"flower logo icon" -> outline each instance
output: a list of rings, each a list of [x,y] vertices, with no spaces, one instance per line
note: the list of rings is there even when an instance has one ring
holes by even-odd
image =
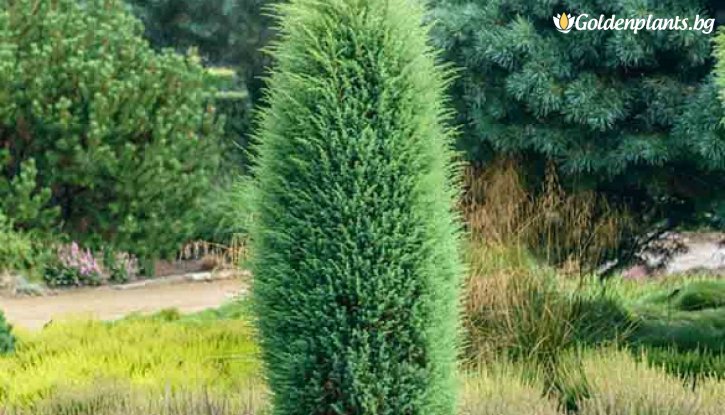
[[[567,15],[564,11],[564,13],[556,15],[553,19],[555,26],[557,30],[563,33],[568,33],[573,28],[574,24],[574,20],[572,15]]]

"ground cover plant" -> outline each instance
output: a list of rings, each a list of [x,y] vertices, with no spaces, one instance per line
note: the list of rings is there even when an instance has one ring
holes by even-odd
[[[166,390],[198,392],[208,390],[210,394],[239,391],[258,382],[258,350],[249,318],[204,320],[195,316],[184,318],[173,312],[165,312],[151,317],[132,316],[120,321],[107,323],[83,319],[52,323],[40,332],[19,332],[14,354],[0,358],[0,400],[2,406],[28,408],[46,398],[54,397],[58,391],[71,393],[75,390],[92,395],[96,385],[104,383],[142,392],[162,393]]]
[[[220,415],[234,414],[269,415],[271,410],[267,387],[263,381],[258,349],[254,342],[248,301],[229,303],[218,309],[185,315],[169,310],[149,316],[133,315],[114,323],[80,320],[53,323],[40,333],[21,333],[16,354],[0,358],[0,407],[10,414],[99,415],[133,414]],[[461,395],[459,415],[564,415],[567,407],[582,415],[679,414],[716,415],[723,404],[725,383],[705,374],[685,381],[658,364],[649,365],[648,349],[639,353],[610,346],[570,350],[560,355],[556,379],[549,379],[545,367],[499,356],[482,366],[469,366],[460,374]]]
[[[559,356],[567,350],[583,346],[617,345],[629,348],[633,354],[646,357],[653,366],[663,366],[674,374],[691,377],[701,375],[723,376],[723,356],[725,309],[716,301],[725,291],[725,284],[711,279],[692,277],[643,283],[632,281],[610,280],[602,282],[596,278],[566,279],[547,267],[539,265],[521,248],[484,247],[474,244],[469,254],[475,258],[471,266],[472,272],[467,281],[465,324],[467,337],[466,356],[473,362],[487,361],[502,355],[512,359],[533,360],[556,366]],[[700,309],[705,304],[711,307]]]

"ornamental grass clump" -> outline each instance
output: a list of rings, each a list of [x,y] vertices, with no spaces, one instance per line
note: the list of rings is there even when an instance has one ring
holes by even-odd
[[[259,333],[275,414],[392,414],[450,415],[456,413],[456,360],[458,329],[458,288],[463,271],[458,250],[458,222],[453,212],[456,187],[445,103],[446,71],[435,65],[435,54],[427,45],[427,27],[422,25],[423,5],[411,0],[294,0],[278,7],[280,40],[272,49],[277,64],[268,81],[267,108],[261,115],[256,179],[256,206],[252,237],[255,299]]]

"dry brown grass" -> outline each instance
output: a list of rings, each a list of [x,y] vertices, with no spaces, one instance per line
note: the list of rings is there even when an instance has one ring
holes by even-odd
[[[629,227],[629,218],[625,211],[613,207],[603,198],[591,192],[567,193],[558,182],[554,169],[550,167],[542,188],[535,192],[528,189],[517,163],[511,160],[502,160],[481,171],[470,166],[465,173],[465,191],[461,206],[471,236],[467,251],[470,273],[466,282],[464,324],[467,333],[466,354],[473,362],[485,361],[504,353],[519,359],[532,359],[552,365],[559,353],[574,342],[573,322],[581,312],[572,301],[561,293],[557,277],[565,270],[581,277],[618,245],[623,234]],[[557,266],[557,270],[547,267],[546,263]]]
[[[632,226],[631,219],[625,209],[612,205],[602,196],[590,191],[568,192],[560,184],[553,165],[549,165],[544,183],[540,189],[530,189],[524,181],[518,163],[513,160],[501,160],[484,169],[470,167],[466,170],[464,178],[465,193],[461,205],[473,241],[490,245],[521,245],[548,263],[578,274],[586,273],[605,259],[606,255],[618,246],[623,236]]]
[[[229,244],[222,244],[204,241],[195,241],[188,243],[182,247],[177,256],[177,260],[201,260],[200,266],[205,270],[237,269],[248,257],[248,246],[246,236],[236,235],[231,240]]]

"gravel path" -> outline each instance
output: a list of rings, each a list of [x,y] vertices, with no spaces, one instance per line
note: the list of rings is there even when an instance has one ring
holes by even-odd
[[[10,323],[17,327],[34,330],[41,329],[48,321],[82,316],[108,320],[116,319],[133,312],[150,313],[167,308],[176,308],[182,312],[188,313],[218,306],[231,298],[242,289],[244,283],[237,279],[228,279],[208,282],[188,282],[144,287],[126,290],[119,290],[108,287],[74,290],[60,293],[52,296],[9,298],[0,296],[0,306]]]

